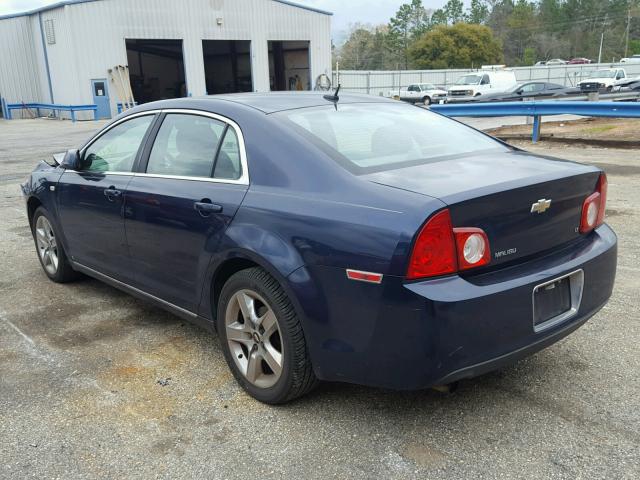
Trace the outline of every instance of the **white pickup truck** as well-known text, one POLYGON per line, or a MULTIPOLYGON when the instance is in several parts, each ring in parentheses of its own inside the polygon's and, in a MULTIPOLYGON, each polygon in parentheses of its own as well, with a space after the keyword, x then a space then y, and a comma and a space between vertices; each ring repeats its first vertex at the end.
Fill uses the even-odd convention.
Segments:
POLYGON ((446 99, 447 91, 439 89, 434 85, 429 83, 417 83, 415 84, 410 84, 407 88, 390 92, 390 96, 394 98, 398 98, 403 101, 415 103, 419 102, 429 106, 432 103, 439 103, 446 99))
POLYGON ((626 71, 622 68, 611 68, 607 69, 599 69, 592 72, 587 79, 580 81, 578 85, 582 91, 595 91, 604 90, 611 91, 616 82, 627 78, 626 71))

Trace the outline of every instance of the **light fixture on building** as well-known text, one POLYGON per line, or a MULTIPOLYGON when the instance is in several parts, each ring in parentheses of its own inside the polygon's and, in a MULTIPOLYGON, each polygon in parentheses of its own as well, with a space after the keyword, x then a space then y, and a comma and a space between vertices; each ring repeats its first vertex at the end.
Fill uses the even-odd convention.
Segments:
POLYGON ((217 20, 217 25, 221 26, 223 23, 223 19, 222 17, 218 17, 217 20))

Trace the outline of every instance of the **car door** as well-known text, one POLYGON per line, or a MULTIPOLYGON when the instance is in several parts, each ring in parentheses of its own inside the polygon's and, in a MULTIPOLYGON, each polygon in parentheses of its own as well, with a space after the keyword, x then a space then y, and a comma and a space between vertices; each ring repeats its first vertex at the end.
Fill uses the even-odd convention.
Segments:
POLYGON ((125 198, 125 225, 132 265, 136 272, 136 283, 138 288, 172 304, 192 312, 196 312, 201 296, 204 276, 212 255, 236 212, 248 188, 248 174, 242 132, 236 124, 216 115, 181 110, 166 112, 148 141, 140 168, 128 186, 125 198))
POLYGON ((544 87, 544 83, 535 82, 533 83, 529 83, 525 85, 521 88, 522 92, 522 98, 528 98, 537 97, 543 94, 544 87))
POLYGON ((143 142, 156 116, 152 113, 139 115, 117 122, 94 138, 80 153, 80 166, 78 170, 65 170, 58 183, 57 190, 59 217, 64 234, 69 255, 73 261, 116 279, 126 282, 133 279, 129 263, 128 249, 124 231, 123 210, 123 198, 128 184, 133 177, 133 169, 141 153, 143 142))

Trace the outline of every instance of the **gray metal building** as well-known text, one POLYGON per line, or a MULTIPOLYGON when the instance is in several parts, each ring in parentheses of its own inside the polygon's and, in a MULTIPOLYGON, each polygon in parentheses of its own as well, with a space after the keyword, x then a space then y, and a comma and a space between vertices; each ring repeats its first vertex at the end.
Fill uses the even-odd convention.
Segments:
POLYGON ((109 73, 117 65, 128 65, 131 89, 137 102, 184 96, 247 91, 292 90, 313 89, 320 74, 331 76, 331 13, 299 5, 286 0, 68 0, 32 11, 0 17, 0 96, 8 103, 98 104, 100 117, 113 116, 121 96, 109 73))

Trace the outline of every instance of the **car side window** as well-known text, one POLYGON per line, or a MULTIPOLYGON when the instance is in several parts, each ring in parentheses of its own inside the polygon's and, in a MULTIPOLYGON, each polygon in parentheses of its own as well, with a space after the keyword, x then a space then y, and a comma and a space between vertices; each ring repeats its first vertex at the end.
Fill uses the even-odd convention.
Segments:
POLYGON ((484 74, 481 81, 481 85, 485 85, 490 84, 490 80, 489 75, 485 74, 484 74))
POLYGON ((95 141, 85 150, 81 165, 81 171, 98 172, 131 172, 134 161, 141 143, 150 125, 154 119, 154 115, 145 115, 128 120, 117 125, 109 130, 95 141))
POLYGON ((544 84, 538 83, 533 83, 526 85, 522 90, 529 93, 531 92, 535 92, 543 90, 544 86, 544 84))
POLYGON ((228 127, 215 164, 214 179, 238 180, 242 175, 242 171, 239 140, 235 131, 232 127, 228 127))
POLYGON ((189 114, 167 114, 159 130, 153 145, 149 158, 146 173, 194 177, 211 177, 220 140, 225 130, 226 124, 215 119, 199 115, 189 114))

